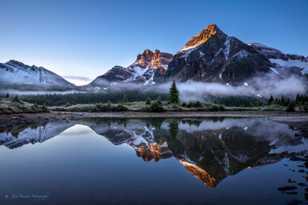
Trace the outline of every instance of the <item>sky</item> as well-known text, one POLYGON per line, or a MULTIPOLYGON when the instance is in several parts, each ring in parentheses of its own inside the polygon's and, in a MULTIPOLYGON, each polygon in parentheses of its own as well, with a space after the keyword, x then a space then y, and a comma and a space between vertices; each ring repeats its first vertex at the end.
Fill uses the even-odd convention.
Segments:
POLYGON ((142 0, 30 0, 0 0, 0 62, 5 62, 14 59, 30 65, 42 66, 64 77, 68 80, 79 85, 87 83, 116 65, 128 66, 134 61, 137 55, 145 49, 158 49, 165 52, 176 53, 191 37, 199 32, 209 24, 215 23, 222 30, 229 35, 234 36, 247 43, 258 42, 281 50, 288 53, 297 54, 308 56, 308 0, 223 0, 158 0, 152 1, 142 0))

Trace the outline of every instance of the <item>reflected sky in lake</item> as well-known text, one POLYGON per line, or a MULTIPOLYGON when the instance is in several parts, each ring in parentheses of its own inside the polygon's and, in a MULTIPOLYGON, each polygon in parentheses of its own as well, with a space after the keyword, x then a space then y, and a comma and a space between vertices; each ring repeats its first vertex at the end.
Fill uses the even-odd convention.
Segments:
POLYGON ((0 177, 0 204, 94 204, 227 204, 284 204, 300 202, 305 203, 305 188, 307 188, 307 158, 308 142, 301 130, 286 123, 272 121, 267 119, 233 119, 211 118, 209 119, 159 119, 129 120, 85 119, 76 121, 64 120, 56 120, 45 123, 31 123, 0 127, 0 160, 1 164, 0 177))

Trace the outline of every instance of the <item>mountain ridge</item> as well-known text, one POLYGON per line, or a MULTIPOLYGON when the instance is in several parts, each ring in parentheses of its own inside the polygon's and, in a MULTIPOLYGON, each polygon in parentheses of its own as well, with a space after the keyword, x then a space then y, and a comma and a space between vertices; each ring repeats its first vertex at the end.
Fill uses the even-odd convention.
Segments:
MULTIPOLYGON (((244 43, 236 37, 230 36, 225 33, 215 24, 210 24, 202 30, 196 35, 191 38, 185 43, 183 48, 174 55, 164 70, 166 72, 161 72, 160 75, 156 75, 152 78, 152 72, 147 79, 151 78, 151 84, 143 80, 128 79, 117 81, 117 83, 142 83, 145 85, 167 82, 173 80, 184 82, 188 80, 206 82, 215 82, 230 85, 237 85, 245 82, 255 77, 263 76, 268 74, 272 74, 279 79, 285 78, 291 75, 304 75, 299 70, 306 70, 298 67, 302 66, 298 63, 297 68, 287 69, 283 69, 287 66, 281 65, 270 58, 271 57, 254 45, 244 43)), ((285 56, 292 57, 302 61, 306 59, 297 55, 285 54, 281 53, 285 56)), ((146 49, 143 53, 151 52, 146 49)), ((129 68, 139 60, 136 60, 129 68)), ((143 63, 145 58, 141 57, 143 63)), ((144 74, 148 74, 146 71, 144 74)))
POLYGON ((212 82, 230 85, 237 85, 245 83, 249 79, 270 74, 279 79, 285 78, 292 75, 301 76, 308 74, 308 57, 284 53, 278 49, 274 48, 258 43, 247 44, 235 37, 227 35, 215 24, 210 24, 188 40, 180 50, 173 55, 169 53, 158 50, 154 50, 146 49, 137 56, 134 62, 127 67, 119 66, 115 66, 105 72, 104 74, 97 77, 87 85, 83 86, 76 86, 55 73, 43 67, 31 66, 15 60, 11 60, 5 63, 0 63, 0 82, 1 88, 34 89, 51 90, 53 89, 58 90, 99 89, 119 84, 131 83, 145 85, 145 86, 168 82, 172 80, 183 82, 189 81, 212 82))
POLYGON ((157 49, 153 51, 149 49, 145 49, 142 53, 137 55, 136 60, 132 64, 127 67, 115 66, 102 75, 97 77, 97 78, 89 84, 96 87, 98 86, 105 85, 111 82, 115 83, 119 82, 130 83, 142 83, 145 85, 151 84, 155 84, 154 78, 158 78, 163 75, 164 75, 173 56, 173 55, 169 53, 163 52, 157 49))
POLYGON ((5 63, 0 63, 0 83, 1 87, 10 88, 14 88, 36 90, 69 90, 77 88, 75 85, 67 81, 59 75, 43 67, 34 65, 30 66, 16 60, 10 60, 5 63))
POLYGON ((210 24, 209 26, 196 36, 195 36, 185 44, 184 51, 183 49, 175 55, 169 66, 166 76, 167 80, 175 80, 184 81, 191 80, 207 82, 233 83, 242 82, 254 76, 265 73, 270 71, 270 63, 264 56, 260 54, 253 48, 233 36, 229 36, 223 32, 214 24, 210 24))
POLYGON ((216 35, 218 33, 223 33, 217 26, 216 24, 210 24, 199 33, 191 38, 184 46, 181 50, 181 51, 185 51, 189 49, 194 48, 202 44, 207 42, 211 37, 216 35))

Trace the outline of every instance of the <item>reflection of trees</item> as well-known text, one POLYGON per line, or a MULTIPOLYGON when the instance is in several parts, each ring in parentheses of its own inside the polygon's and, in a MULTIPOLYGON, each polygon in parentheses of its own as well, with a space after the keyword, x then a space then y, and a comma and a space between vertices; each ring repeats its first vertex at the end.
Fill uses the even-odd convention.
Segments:
POLYGON ((162 125, 164 121, 164 119, 154 118, 155 119, 151 119, 150 122, 150 123, 155 129, 160 130, 162 125))
POLYGON ((184 119, 181 121, 183 124, 187 124, 191 126, 193 125, 197 127, 199 127, 202 122, 202 120, 196 119, 184 119))
POLYGON ((184 148, 182 144, 177 140, 178 130, 178 124, 179 124, 177 120, 175 119, 169 122, 169 137, 168 135, 167 139, 168 145, 170 150, 171 149, 174 155, 176 154, 174 153, 183 153, 185 149, 184 148))
POLYGON ((178 133, 178 124, 179 124, 178 120, 174 119, 170 121, 169 126, 169 130, 171 138, 176 138, 178 133))
POLYGON ((94 125, 99 125, 106 126, 110 127, 112 124, 116 124, 120 125, 124 127, 127 127, 127 122, 128 124, 129 119, 124 118, 122 119, 113 119, 97 118, 88 118, 84 119, 78 120, 83 124, 91 126, 90 127, 94 125))
POLYGON ((209 119, 214 122, 222 122, 226 119, 223 117, 216 117, 209 119))
POLYGON ((161 118, 147 118, 142 120, 144 122, 145 122, 147 127, 153 127, 157 130, 160 130, 163 123, 165 119, 161 118))

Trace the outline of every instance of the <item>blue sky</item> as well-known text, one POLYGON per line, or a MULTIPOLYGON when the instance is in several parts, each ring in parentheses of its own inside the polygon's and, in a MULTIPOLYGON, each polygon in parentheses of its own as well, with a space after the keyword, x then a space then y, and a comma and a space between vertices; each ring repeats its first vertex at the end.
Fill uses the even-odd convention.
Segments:
MULTIPOLYGON (((180 49, 190 37, 194 35, 211 23, 216 23, 225 33, 237 37, 245 42, 260 42, 290 53, 308 55, 308 0, 260 0, 256 1, 232 0, 219 1, 195 0, 158 0, 154 1, 140 0, 50 0, 0 0, 1 9, 0 16, 0 61, 5 62, 12 58, 31 65, 33 64, 43 66, 63 76, 74 76, 92 79, 102 74, 115 65, 127 66, 133 62, 137 54, 142 52, 146 48, 159 50, 174 53, 180 49)), ((69 77, 68 79, 80 84, 86 79, 75 80, 69 77)))

